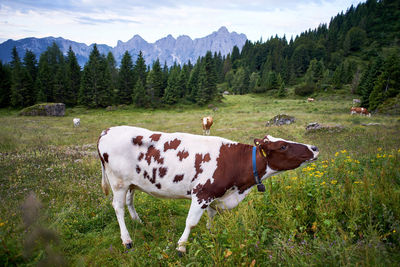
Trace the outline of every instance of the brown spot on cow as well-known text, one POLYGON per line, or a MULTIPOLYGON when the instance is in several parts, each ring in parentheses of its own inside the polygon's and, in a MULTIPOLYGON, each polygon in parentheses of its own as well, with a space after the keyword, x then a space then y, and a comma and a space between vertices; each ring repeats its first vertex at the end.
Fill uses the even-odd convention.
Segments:
POLYGON ((211 160, 210 155, 209 153, 205 154, 203 158, 203 155, 198 153, 195 156, 195 162, 194 166, 196 171, 195 175, 192 180, 192 182, 197 179, 199 174, 203 172, 203 169, 201 167, 201 163, 210 161, 211 160))
POLYGON ((151 160, 152 158, 157 162, 160 164, 162 164, 164 163, 164 159, 160 157, 160 151, 153 146, 150 146, 145 156, 145 159, 147 162, 149 166, 151 164, 151 160))
POLYGON ((160 167, 159 170, 159 174, 160 178, 162 178, 166 175, 167 171, 167 168, 165 167, 160 167))
POLYGON ((181 161, 189 156, 189 155, 188 151, 182 150, 178 152, 177 155, 177 156, 179 159, 181 161))
MULTIPOLYGON (((217 167, 213 175, 213 183, 210 179, 204 184, 198 184, 191 192, 197 196, 199 204, 203 202, 209 203, 214 199, 221 197, 226 193, 226 191, 235 186, 239 189, 240 194, 253 185, 254 185, 254 179, 252 169, 252 157, 245 157, 243 161, 241 155, 251 155, 252 146, 241 144, 230 144, 228 145, 222 145, 217 160, 217 167)), ((256 163, 258 173, 261 178, 266 173, 266 160, 260 156, 257 151, 256 163)))
POLYGON ((179 181, 183 180, 184 176, 183 174, 181 175, 175 175, 173 182, 176 183, 181 182, 179 181))
POLYGON ((145 154, 141 152, 138 157, 138 161, 141 161, 143 159, 144 155, 145 154))
POLYGON ((136 172, 139 174, 141 171, 140 167, 137 165, 136 166, 136 172))
POLYGON ((187 195, 191 195, 191 191, 187 191, 186 193, 187 195))
POLYGON ((172 149, 176 150, 179 145, 180 145, 181 141, 176 138, 174 140, 167 142, 164 143, 164 152, 165 152, 170 149, 172 149))
POLYGON ((155 186, 159 189, 161 189, 161 184, 159 183, 158 182, 155 186))
POLYGON ((150 137, 151 141, 159 141, 159 140, 161 136, 161 134, 152 134, 150 137))
POLYGON ((209 205, 203 204, 201 208, 204 209, 206 209, 208 206, 209 205))
POLYGON ((153 168, 152 171, 152 176, 149 175, 147 171, 144 171, 144 178, 147 179, 153 184, 156 182, 156 176, 157 168, 153 168))
POLYGON ((137 136, 134 138, 132 138, 132 143, 135 145, 141 146, 142 144, 142 142, 143 136, 137 136))
POLYGON ((103 155, 104 161, 108 163, 108 159, 109 157, 108 153, 103 153, 103 155))

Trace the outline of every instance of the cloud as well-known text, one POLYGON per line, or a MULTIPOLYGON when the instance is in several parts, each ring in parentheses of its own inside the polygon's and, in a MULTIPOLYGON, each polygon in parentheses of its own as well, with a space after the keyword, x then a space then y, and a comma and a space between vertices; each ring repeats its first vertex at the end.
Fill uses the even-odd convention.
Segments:
POLYGON ((361 0, 289 0, 285 1, 277 0, 206 0, 198 1, 176 0, 133 0, 123 1, 101 0, 3 0, 0 4, 0 18, 5 18, 8 24, 0 20, 1 33, 0 38, 7 39, 17 39, 29 37, 61 36, 72 40, 89 44, 94 43, 104 43, 112 46, 116 44, 117 40, 127 40, 137 33, 147 41, 153 42, 169 34, 174 36, 187 35, 193 38, 199 38, 211 33, 222 26, 227 26, 228 30, 246 34, 250 40, 257 41, 261 36, 264 40, 276 34, 289 37, 295 36, 306 30, 316 28, 321 23, 329 23, 331 17, 350 7, 351 4, 357 4, 361 0))

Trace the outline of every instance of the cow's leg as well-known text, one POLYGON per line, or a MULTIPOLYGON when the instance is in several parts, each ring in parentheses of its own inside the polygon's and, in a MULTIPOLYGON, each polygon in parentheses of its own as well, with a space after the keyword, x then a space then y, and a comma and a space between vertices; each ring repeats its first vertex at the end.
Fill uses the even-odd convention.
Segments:
POLYGON ((208 220, 206 225, 207 229, 211 229, 212 223, 212 221, 217 212, 215 209, 210 206, 208 207, 207 208, 208 220))
POLYGON ((185 229, 183 233, 178 242, 178 246, 177 250, 182 253, 186 253, 186 243, 188 239, 191 229, 192 228, 197 225, 205 209, 200 206, 197 201, 197 199, 192 199, 191 205, 190 208, 188 215, 186 219, 186 224, 185 229))
POLYGON ((131 188, 127 191, 126 198, 126 204, 127 206, 132 219, 137 221, 142 222, 137 213, 133 204, 134 193, 135 193, 134 189, 132 188, 131 188))
POLYGON ((117 219, 120 227, 121 237, 123 245, 128 249, 132 247, 132 241, 130 237, 129 233, 126 227, 124 217, 124 208, 126 197, 127 189, 119 189, 117 190, 113 191, 114 197, 113 195, 113 200, 112 204, 115 210, 117 219))

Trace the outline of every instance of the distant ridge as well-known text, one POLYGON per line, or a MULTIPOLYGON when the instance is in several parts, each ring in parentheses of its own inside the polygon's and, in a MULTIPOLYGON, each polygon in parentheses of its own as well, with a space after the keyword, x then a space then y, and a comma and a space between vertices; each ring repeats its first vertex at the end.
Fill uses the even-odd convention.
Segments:
MULTIPOLYGON (((227 27, 222 27, 217 31, 204 37, 192 40, 189 36, 185 35, 180 36, 176 39, 171 35, 162 38, 153 43, 149 43, 140 36, 136 35, 126 42, 118 41, 117 46, 113 47, 102 44, 96 44, 100 52, 107 55, 111 50, 118 64, 126 50, 129 52, 135 61, 140 50, 142 51, 146 64, 150 64, 158 58, 163 65, 165 61, 169 67, 175 63, 180 64, 186 63, 190 60, 194 64, 198 57, 206 55, 206 51, 219 52, 223 55, 230 53, 235 45, 241 49, 245 43, 247 39, 246 35, 228 31, 227 27)), ((58 45, 61 51, 66 54, 70 46, 76 55, 80 65, 83 66, 87 61, 94 44, 89 46, 83 43, 80 43, 59 37, 57 38, 53 37, 37 38, 31 37, 18 40, 8 40, 0 44, 0 59, 3 63, 11 61, 11 52, 13 47, 16 47, 20 58, 23 58, 26 50, 29 49, 37 56, 38 61, 41 54, 54 42, 58 45)))

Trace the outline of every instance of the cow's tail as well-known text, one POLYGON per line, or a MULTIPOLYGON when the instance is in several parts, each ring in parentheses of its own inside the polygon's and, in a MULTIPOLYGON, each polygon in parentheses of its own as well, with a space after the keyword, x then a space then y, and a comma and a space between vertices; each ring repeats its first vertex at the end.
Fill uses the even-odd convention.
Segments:
POLYGON ((102 170, 102 181, 101 186, 102 184, 102 189, 105 195, 108 195, 109 193, 110 185, 106 172, 105 173, 105 168, 103 164, 101 164, 102 170))

